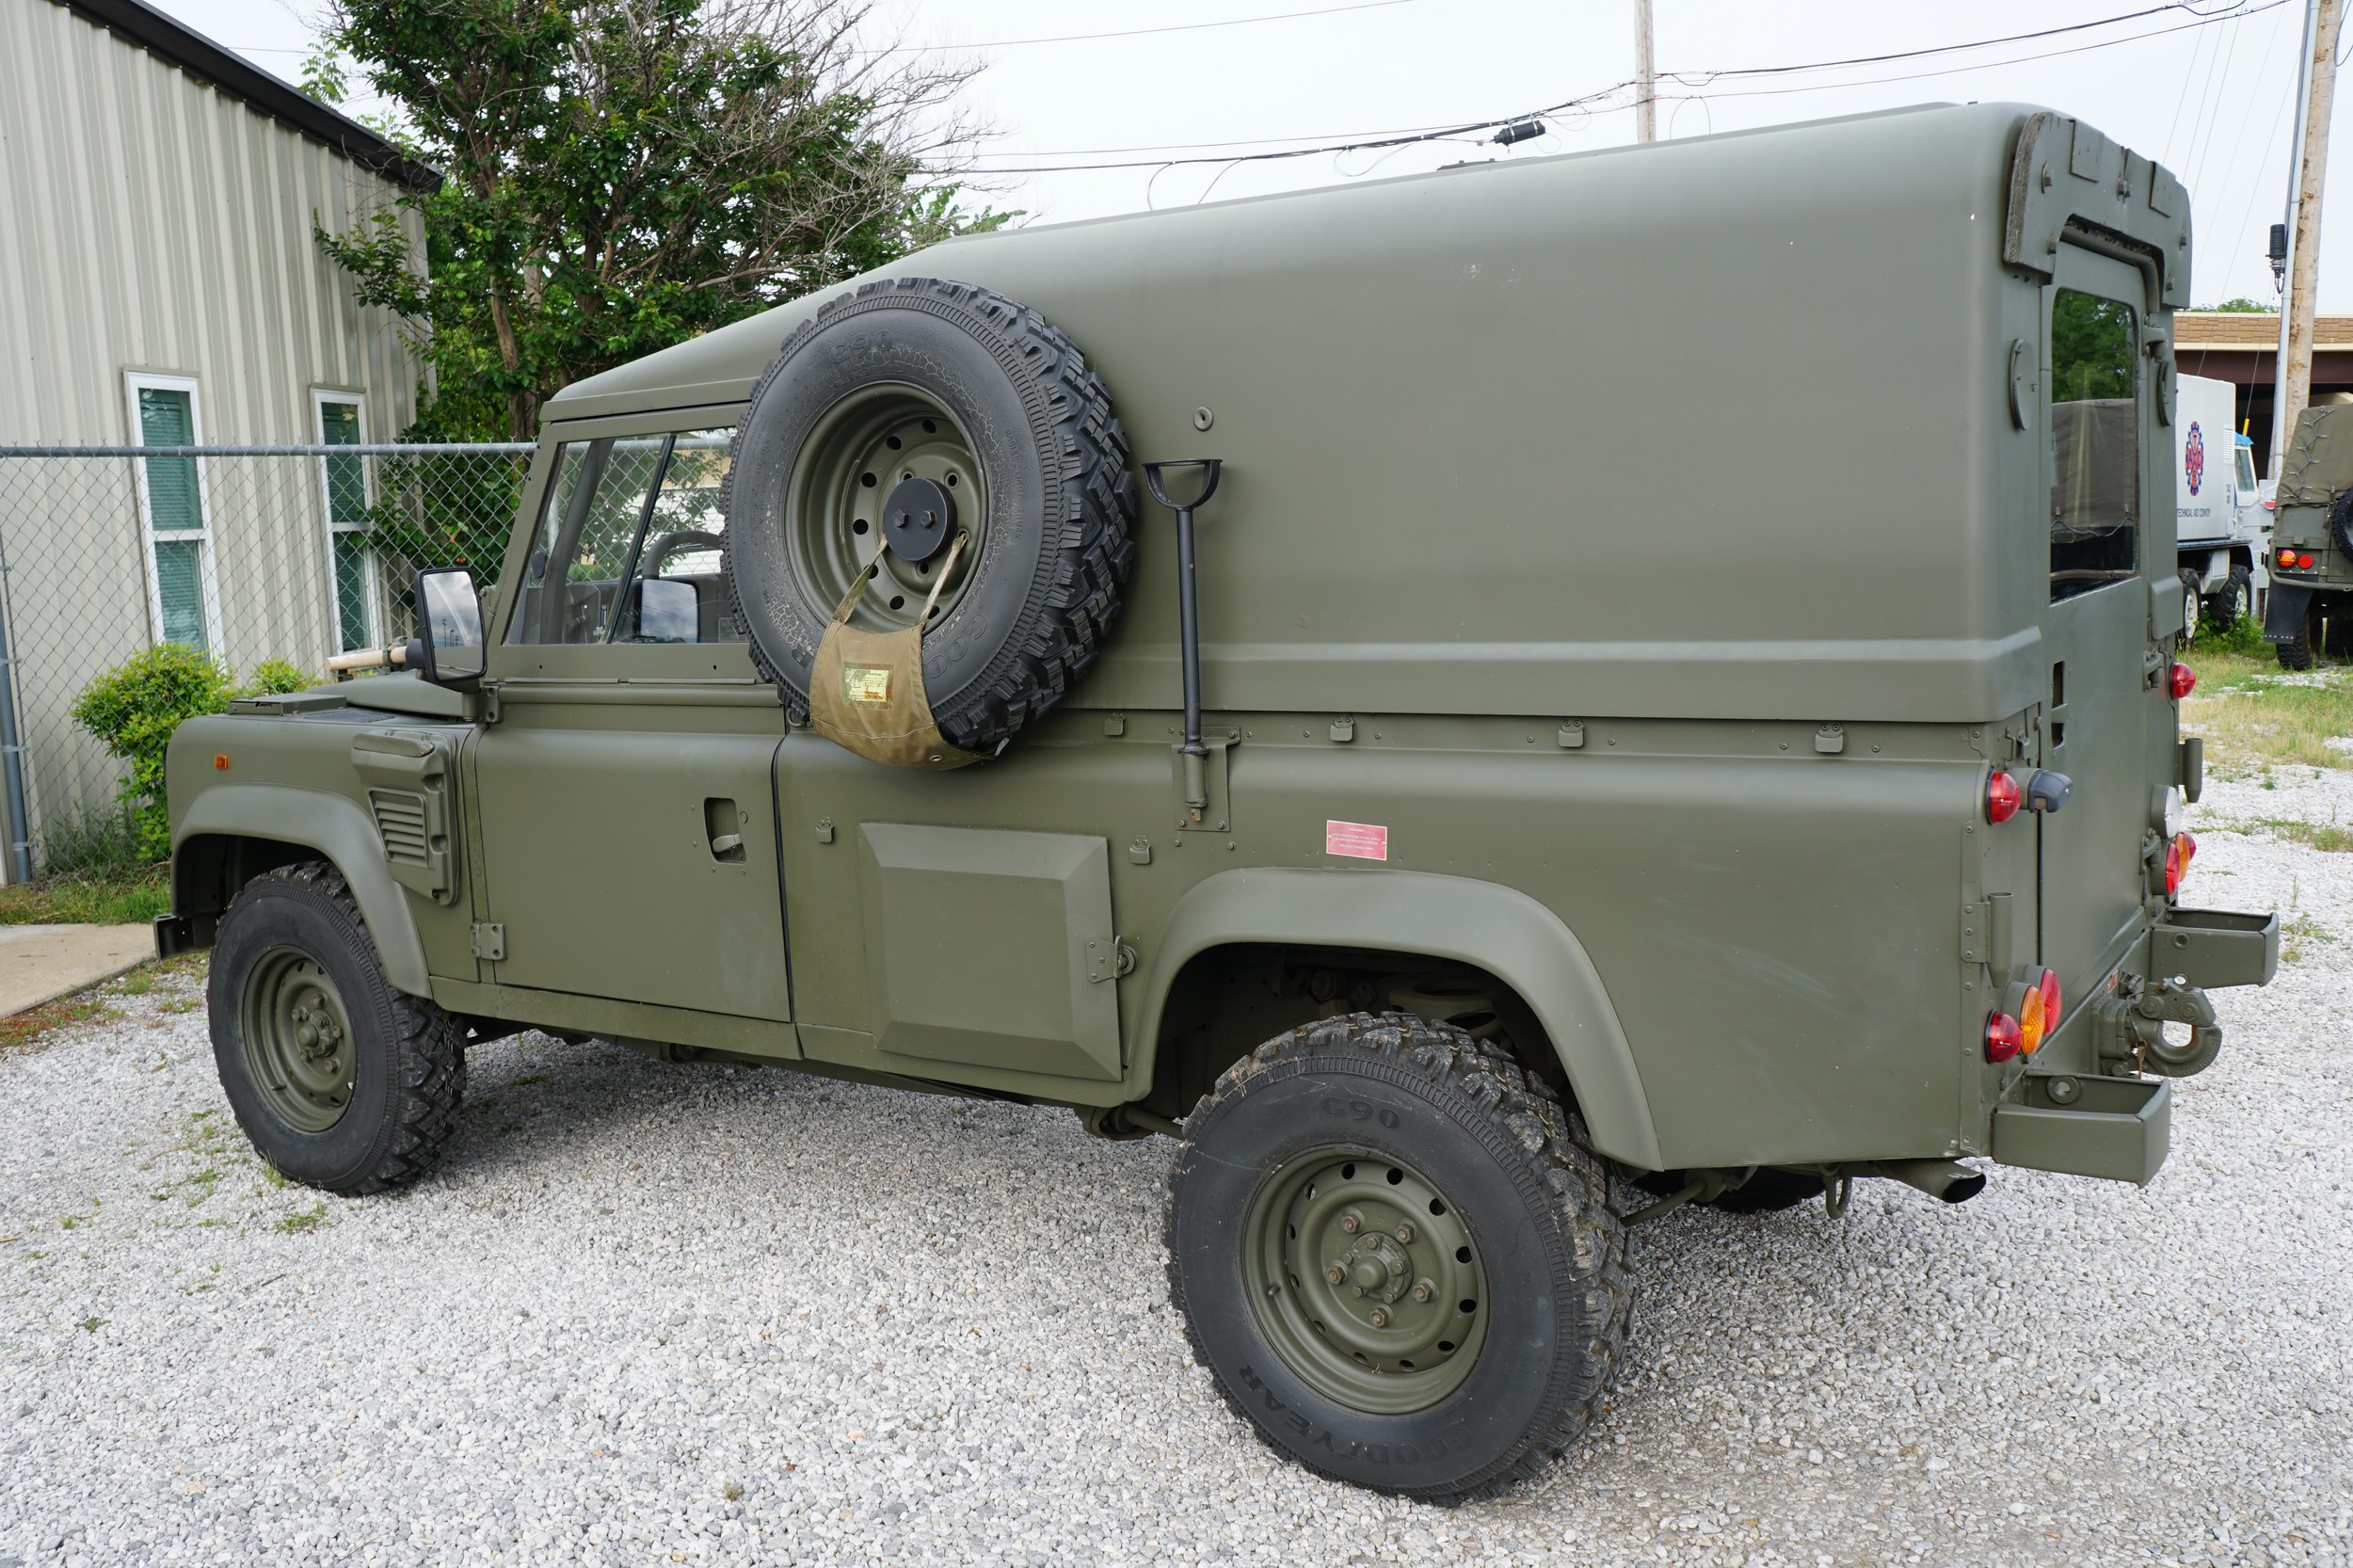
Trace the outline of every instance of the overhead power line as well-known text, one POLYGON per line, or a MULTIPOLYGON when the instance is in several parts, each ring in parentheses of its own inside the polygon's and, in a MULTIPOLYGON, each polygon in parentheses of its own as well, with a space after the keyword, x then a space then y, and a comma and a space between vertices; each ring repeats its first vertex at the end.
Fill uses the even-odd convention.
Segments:
MULTIPOLYGON (((2155 6, 2090 22, 1973 41, 1827 61, 1706 71, 1659 72, 1660 78, 1700 88, 1724 79, 1775 76, 1933 56, 2073 33, 2185 10, 2198 20, 2075 47, 1929 72, 1899 74, 1863 81, 1690 94, 1695 97, 1734 97, 1785 94, 1945 75, 2105 48, 2254 15, 2286 4, 2288 0, 2235 0, 2229 8, 2206 12, 2183 3, 2155 6)), ((1553 105, 1451 125, 1415 127, 1293 148, 1263 148, 1248 152, 1176 157, 1141 157, 1104 162, 976 167, 971 172, 986 174, 1065 172, 1268 161, 1396 147, 1460 137, 1518 120, 1586 109, 1633 87, 1629 79, 1553 105)), ((1140 148, 978 153, 979 158, 1084 156, 1098 152, 1143 152, 1140 148)), ((1171 152, 1250 143, 1162 144, 1171 152)), ((1264 137, 1257 140, 1304 140, 1307 137, 1264 137)))

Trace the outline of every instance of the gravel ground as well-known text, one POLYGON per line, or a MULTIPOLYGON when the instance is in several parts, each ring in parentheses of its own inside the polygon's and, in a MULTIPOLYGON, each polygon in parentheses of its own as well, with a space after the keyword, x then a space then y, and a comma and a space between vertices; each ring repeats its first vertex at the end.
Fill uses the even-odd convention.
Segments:
POLYGON ((2265 818, 2353 822, 2353 772, 2305 779, 2211 785, 2191 886, 2198 902, 2290 911, 2296 957, 2270 989, 2219 995, 2230 1043, 2217 1068, 2178 1087, 2172 1160, 2149 1190, 2005 1171, 1969 1206, 1945 1210, 1889 1182, 1860 1187, 1849 1217, 1682 1215, 1640 1236, 1638 1339, 1627 1383, 1589 1445, 1506 1500, 1446 1511, 1357 1494, 1273 1461, 1223 1408, 1165 1306, 1159 1214, 1166 1145, 1095 1143, 1067 1115, 894 1094, 754 1070, 672 1066, 534 1035, 479 1050, 464 1126, 440 1173, 404 1195, 348 1203, 274 1184, 233 1129, 214 1078, 192 971, 134 981, 110 1017, 0 1057, 0 1565, 791 1562, 1251 1563, 1313 1551, 1322 1562, 2042 1563, 2353 1563, 2353 858, 2224 827, 2265 818))

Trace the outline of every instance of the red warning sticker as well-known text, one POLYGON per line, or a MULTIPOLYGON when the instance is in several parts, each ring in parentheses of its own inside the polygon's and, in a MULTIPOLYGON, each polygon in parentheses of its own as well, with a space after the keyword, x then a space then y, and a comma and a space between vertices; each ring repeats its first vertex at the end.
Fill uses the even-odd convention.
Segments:
POLYGON ((1385 825, 1331 820, 1327 820, 1325 854, 1383 861, 1387 859, 1387 830, 1385 825))

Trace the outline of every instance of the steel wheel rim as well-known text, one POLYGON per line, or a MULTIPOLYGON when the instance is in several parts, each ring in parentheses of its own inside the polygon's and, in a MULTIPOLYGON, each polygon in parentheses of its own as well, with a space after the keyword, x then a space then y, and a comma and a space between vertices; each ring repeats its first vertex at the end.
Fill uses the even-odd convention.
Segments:
POLYGON ((1260 1335, 1290 1371, 1320 1395, 1365 1414, 1401 1415, 1427 1408, 1458 1390, 1475 1367, 1484 1339, 1487 1302, 1483 1261, 1465 1219, 1438 1189, 1405 1161, 1359 1146, 1332 1146, 1300 1155, 1268 1176, 1252 1196, 1242 1229, 1244 1288, 1260 1335))
POLYGON ((273 1114, 299 1131, 315 1134, 331 1129, 346 1112, 354 1091, 357 1057, 349 1016, 335 984, 317 962, 297 949, 280 947, 265 952, 248 975, 241 1000, 240 1032, 243 1055, 249 1078, 273 1114))
POLYGON ((915 626, 945 553, 919 565, 888 551, 875 562, 885 499, 904 477, 928 478, 947 488, 955 503, 956 527, 969 536, 928 624, 944 623, 963 598, 985 542, 987 480, 961 426, 938 401, 912 387, 891 383, 860 389, 828 409, 807 439, 784 497, 784 538, 794 579, 811 595, 810 608, 821 617, 830 615, 859 571, 872 568, 870 581, 848 619, 851 626, 883 633, 915 626))

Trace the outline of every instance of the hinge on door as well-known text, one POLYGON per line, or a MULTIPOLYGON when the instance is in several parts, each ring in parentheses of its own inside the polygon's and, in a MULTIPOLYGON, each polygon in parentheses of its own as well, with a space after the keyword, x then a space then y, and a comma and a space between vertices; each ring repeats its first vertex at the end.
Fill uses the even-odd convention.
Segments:
POLYGON ((2011 894, 1995 892, 1983 901, 1963 904, 1961 914, 1961 956, 1963 963, 1984 963, 1998 972, 2006 970, 2010 963, 2014 926, 2011 894))
POLYGON ((478 685, 481 721, 488 726, 501 721, 501 708, 498 684, 494 681, 485 680, 478 685))
POLYGON ((1961 912, 1961 958, 1965 963, 1978 964, 1987 962, 1987 954, 1990 951, 1991 904, 1981 901, 1963 904, 1961 912))
POLYGON ((505 957, 504 928, 502 922, 474 922, 472 927, 472 952, 475 958, 488 962, 502 962, 505 957))
POLYGON ((1135 950, 1122 938, 1115 935, 1108 939, 1090 939, 1086 945, 1088 970, 1087 977, 1090 983, 1116 980, 1133 972, 1138 959, 1135 950))

